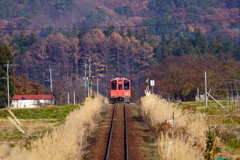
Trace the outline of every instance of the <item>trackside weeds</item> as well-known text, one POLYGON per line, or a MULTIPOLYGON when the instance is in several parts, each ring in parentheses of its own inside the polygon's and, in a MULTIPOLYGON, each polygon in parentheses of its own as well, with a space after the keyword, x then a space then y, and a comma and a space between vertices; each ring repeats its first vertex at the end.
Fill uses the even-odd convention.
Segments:
POLYGON ((204 154, 206 142, 206 132, 205 117, 200 113, 189 113, 178 108, 173 106, 174 105, 161 98, 156 95, 149 95, 142 98, 141 101, 141 109, 142 115, 144 120, 152 131, 154 135, 154 138, 157 144, 158 148, 158 155, 159 159, 164 160, 174 159, 195 160, 204 160, 204 154), (173 111, 174 113, 174 127, 172 123, 168 123, 167 120, 173 120, 173 111))
POLYGON ((94 117, 99 114, 103 103, 107 103, 107 99, 99 95, 92 99, 85 102, 84 106, 76 109, 72 112, 66 117, 66 122, 53 130, 51 133, 47 134, 42 138, 40 138, 32 143, 30 149, 27 149, 21 146, 16 146, 12 148, 7 144, 2 144, 0 147, 0 158, 3 160, 46 160, 67 160, 65 159, 77 160, 81 159, 82 154, 83 154, 81 150, 86 142, 86 136, 90 134, 94 127, 95 126, 94 121, 94 117))

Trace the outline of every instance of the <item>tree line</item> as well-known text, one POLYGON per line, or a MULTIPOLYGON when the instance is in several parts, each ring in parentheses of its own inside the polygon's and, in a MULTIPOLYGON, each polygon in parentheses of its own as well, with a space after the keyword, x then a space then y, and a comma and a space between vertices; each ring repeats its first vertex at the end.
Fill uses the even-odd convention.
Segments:
MULTIPOLYGON (((186 101, 194 101, 198 91, 200 91, 200 95, 205 93, 204 82, 204 72, 208 73, 207 74, 208 80, 212 80, 210 85, 210 81, 208 85, 208 89, 216 87, 211 85, 211 84, 225 87, 223 86, 225 85, 217 80, 228 79, 236 79, 236 80, 240 78, 240 72, 239 68, 240 64, 239 61, 235 61, 231 60, 227 61, 223 61, 216 57, 207 53, 203 54, 196 54, 190 53, 192 54, 186 54, 179 56, 169 56, 164 59, 154 66, 148 73, 149 78, 156 80, 156 86, 154 92, 161 95, 165 98, 175 101, 177 100, 186 101)), ((226 98, 226 92, 225 95, 226 98)))
MULTIPOLYGON (((238 72, 237 65, 240 58, 239 55, 240 48, 238 43, 229 43, 233 41, 218 37, 210 39, 199 31, 191 33, 191 38, 170 34, 168 35, 163 34, 159 36, 148 34, 145 28, 139 28, 134 31, 122 28, 118 32, 113 25, 103 30, 96 27, 89 32, 85 30, 73 30, 68 36, 61 33, 54 33, 44 37, 38 37, 32 33, 29 35, 23 32, 16 35, 12 35, 2 31, 0 38, 0 45, 7 46, 15 60, 12 67, 14 71, 15 94, 35 94, 50 93, 50 84, 48 80, 50 79, 50 69, 52 70, 53 80, 53 93, 60 104, 66 103, 68 93, 73 94, 73 90, 77 93, 76 100, 80 102, 86 95, 85 81, 82 79, 85 75, 85 70, 84 65, 88 65, 89 58, 91 62, 91 73, 94 83, 93 87, 96 92, 96 80, 100 79, 98 89, 104 95, 108 96, 109 84, 109 79, 117 77, 125 77, 131 79, 133 83, 133 96, 135 100, 144 95, 144 76, 147 74, 157 80, 156 92, 175 99, 179 97, 183 100, 192 100, 197 88, 201 88, 202 76, 203 70, 208 70, 219 76, 224 76, 229 75, 229 78, 238 78, 238 72)), ((4 77, 6 68, 2 67, 4 74, 0 77, 4 77)), ((6 59, 2 58, 5 61, 0 64, 6 64, 6 59)), ((3 78, 2 83, 6 84, 3 78)), ((3 94, 6 90, 1 90, 3 94)), ((0 55, 3 55, 3 50, 0 55)))

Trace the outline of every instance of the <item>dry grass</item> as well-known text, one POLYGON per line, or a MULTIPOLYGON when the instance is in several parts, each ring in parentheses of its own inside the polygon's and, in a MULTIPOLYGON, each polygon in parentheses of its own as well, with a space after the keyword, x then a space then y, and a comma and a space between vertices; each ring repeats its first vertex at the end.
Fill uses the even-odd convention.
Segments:
POLYGON ((203 153, 205 149, 206 141, 205 143, 206 137, 206 131, 205 120, 204 116, 200 113, 191 113, 182 111, 165 100, 155 95, 150 95, 143 98, 141 102, 141 110, 143 118, 153 132, 157 141, 158 147, 159 158, 164 160, 173 159, 179 159, 180 154, 185 160, 197 159, 195 158, 199 156, 199 159, 204 159, 204 155, 203 153), (171 125, 165 121, 173 119, 173 111, 174 113, 174 123, 175 121, 174 130, 171 125), (169 152, 168 148, 170 145, 170 140, 172 148, 169 152))
POLYGON ((171 137, 171 139, 168 135, 161 133, 158 139, 158 151, 159 159, 166 160, 177 160, 175 159, 184 160, 199 160, 203 159, 203 155, 201 150, 199 150, 199 148, 193 144, 194 142, 194 140, 189 139, 186 137, 171 137))
POLYGON ((0 146, 0 158, 6 160, 43 160, 41 159, 48 160, 64 160, 69 159, 73 160, 77 159, 81 159, 83 145, 86 143, 86 136, 93 130, 94 126, 94 120, 95 116, 99 113, 103 103, 103 101, 107 101, 101 96, 96 96, 96 97, 85 102, 85 105, 81 108, 75 110, 69 114, 66 118, 66 122, 53 130, 51 134, 47 134, 42 138, 35 141, 31 144, 31 149, 28 150, 23 147, 18 146, 11 148, 5 144, 0 146))

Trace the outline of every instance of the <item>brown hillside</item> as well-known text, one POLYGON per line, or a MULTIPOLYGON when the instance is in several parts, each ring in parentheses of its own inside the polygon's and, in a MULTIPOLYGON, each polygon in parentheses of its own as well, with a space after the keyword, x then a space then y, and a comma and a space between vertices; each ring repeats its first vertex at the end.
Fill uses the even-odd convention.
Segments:
MULTIPOLYGON (((70 28, 76 23, 78 27, 82 27, 83 20, 86 20, 86 16, 88 13, 95 12, 96 7, 103 9, 107 14, 104 18, 104 22, 101 22, 101 24, 96 24, 102 27, 107 27, 111 25, 120 26, 133 26, 140 25, 144 19, 155 19, 161 16, 156 14, 149 10, 148 6, 149 0, 75 0, 74 3, 70 10, 66 10, 56 9, 57 0, 43 0, 38 2, 41 7, 38 11, 34 19, 31 19, 27 28, 32 28, 36 29, 34 32, 36 33, 40 33, 41 29, 49 26, 53 26, 55 28, 70 28), (129 6, 132 14, 130 15, 133 16, 128 18, 124 15, 120 15, 113 10, 117 7, 123 7, 125 6, 129 6)), ((220 20, 225 19, 240 18, 239 14, 240 10, 239 8, 234 8, 228 9, 226 3, 219 3, 218 8, 211 7, 204 9, 199 9, 201 13, 205 13, 200 16, 200 21, 211 20, 220 20), (214 10, 215 14, 211 15, 207 14, 209 10, 214 10)), ((230 22, 234 22, 237 20, 226 21, 221 21, 224 34, 228 34, 232 37, 239 36, 239 30, 234 28, 230 28, 230 22), (229 32, 229 29, 234 30, 229 32)), ((205 34, 210 34, 214 31, 212 27, 208 24, 204 23, 194 23, 189 26, 195 30, 199 29, 205 34)), ((9 21, 0 19, 0 28, 6 28, 9 22, 13 27, 17 27, 18 24, 21 23, 20 20, 25 18, 25 17, 14 15, 15 18, 9 21)), ((183 22, 187 22, 186 18, 188 14, 186 8, 178 8, 174 5, 173 7, 174 11, 174 15, 183 22)), ((14 0, 14 4, 18 6, 18 8, 22 8, 28 4, 19 4, 19 0, 14 0)), ((25 32, 33 32, 32 30, 28 30, 30 31, 25 32)), ((170 19, 173 16, 169 16, 170 19)), ((213 23, 219 23, 217 21, 213 23)))

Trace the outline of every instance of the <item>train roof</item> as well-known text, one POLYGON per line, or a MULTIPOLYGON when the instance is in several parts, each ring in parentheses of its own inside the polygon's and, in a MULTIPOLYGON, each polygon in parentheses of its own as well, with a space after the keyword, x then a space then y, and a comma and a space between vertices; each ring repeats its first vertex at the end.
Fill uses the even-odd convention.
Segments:
POLYGON ((122 79, 130 80, 127 78, 122 77, 120 78, 113 78, 110 80, 122 79))

